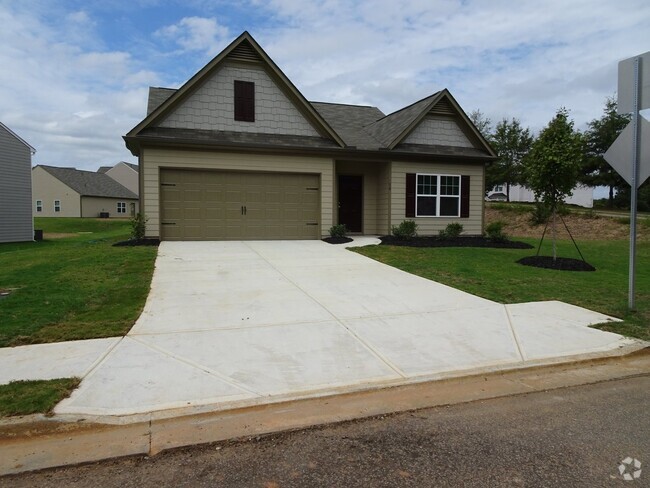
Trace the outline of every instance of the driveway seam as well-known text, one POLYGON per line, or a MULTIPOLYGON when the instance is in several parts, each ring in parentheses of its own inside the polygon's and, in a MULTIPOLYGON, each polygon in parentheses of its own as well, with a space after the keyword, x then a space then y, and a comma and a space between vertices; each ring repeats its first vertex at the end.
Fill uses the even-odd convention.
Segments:
POLYGON ((521 358, 522 362, 526 362, 527 358, 522 347, 518 336, 515 330, 510 313, 506 304, 503 305, 508 321, 509 328, 517 348, 519 354, 521 358))
POLYGON ((259 397, 265 396, 263 394, 249 388, 250 387, 245 386, 229 377, 224 375, 213 369, 190 360, 158 346, 146 342, 136 337, 131 337, 131 339, 146 347, 192 367, 198 369, 219 379, 238 389, 259 397))
POLYGON ((289 277, 287 276, 278 268, 255 249, 246 242, 244 241, 245 245, 259 256, 281 275, 299 290, 303 293, 324 310, 342 327, 367 350, 374 356, 401 377, 406 379, 407 375, 396 366, 392 362, 385 358, 369 344, 350 329, 336 316, 326 307, 289 277))
POLYGON ((90 375, 93 371, 97 369, 100 365, 119 344, 123 341, 126 336, 122 336, 113 344, 107 348, 107 350, 97 358, 95 362, 93 362, 89 368, 83 373, 82 379, 83 379, 90 375))

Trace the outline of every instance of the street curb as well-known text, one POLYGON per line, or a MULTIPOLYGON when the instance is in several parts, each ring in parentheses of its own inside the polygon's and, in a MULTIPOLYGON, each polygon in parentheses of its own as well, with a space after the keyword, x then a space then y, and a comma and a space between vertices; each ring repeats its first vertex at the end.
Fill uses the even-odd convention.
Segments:
POLYGON ((589 358, 578 359, 568 362, 527 366, 493 371, 472 372, 463 376, 344 393, 199 413, 183 414, 173 417, 119 424, 104 424, 81 419, 74 421, 39 415, 8 419, 0 423, 0 475, 4 475, 133 455, 153 455, 168 449, 259 435, 430 407, 455 404, 581 385, 650 374, 650 347, 637 347, 589 358))

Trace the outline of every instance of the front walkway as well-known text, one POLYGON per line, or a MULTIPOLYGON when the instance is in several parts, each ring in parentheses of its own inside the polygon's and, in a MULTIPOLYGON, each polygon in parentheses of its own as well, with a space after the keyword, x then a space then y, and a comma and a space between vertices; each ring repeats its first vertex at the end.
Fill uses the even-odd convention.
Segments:
MULTIPOLYGON (((613 318, 559 302, 503 305, 415 276, 321 241, 254 241, 250 242, 162 242, 150 291, 144 312, 126 338, 79 342, 78 370, 68 367, 62 376, 80 375, 85 379, 71 397, 57 405, 56 414, 76 416, 132 415, 174 409, 218 409, 426 380, 484 370, 564 360, 580 355, 610 351, 639 342, 587 327, 613 318)), ((0 350, 0 371, 6 370, 23 353, 44 358, 48 355, 31 351, 60 348, 67 358, 74 343, 67 343, 0 350)), ((14 368, 19 377, 0 376, 0 382, 26 377, 14 368)), ((55 377, 56 360, 47 377, 55 377)))

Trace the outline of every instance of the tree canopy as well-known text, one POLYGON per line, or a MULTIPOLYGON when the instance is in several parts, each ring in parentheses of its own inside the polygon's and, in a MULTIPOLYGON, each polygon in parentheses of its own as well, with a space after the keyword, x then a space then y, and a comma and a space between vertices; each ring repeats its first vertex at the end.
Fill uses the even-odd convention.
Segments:
POLYGON ((528 128, 523 128, 519 120, 515 118, 508 120, 504 118, 497 125, 489 140, 498 156, 497 160, 489 164, 486 168, 486 188, 491 188, 499 184, 505 184, 507 201, 510 201, 510 186, 524 183, 522 162, 532 146, 533 139, 528 128))

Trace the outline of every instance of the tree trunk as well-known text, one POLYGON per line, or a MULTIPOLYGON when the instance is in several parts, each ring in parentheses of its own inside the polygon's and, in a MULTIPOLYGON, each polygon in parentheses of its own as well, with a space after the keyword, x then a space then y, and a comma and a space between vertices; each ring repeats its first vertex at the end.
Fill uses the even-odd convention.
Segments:
POLYGON ((613 208, 614 188, 613 186, 609 186, 609 193, 608 208, 613 208))
POLYGON ((506 194, 507 202, 510 202, 510 184, 508 183, 506 183, 506 194))
POLYGON ((555 263, 557 257, 556 240, 556 211, 555 207, 553 207, 552 216, 552 238, 553 256, 553 260, 555 263))

